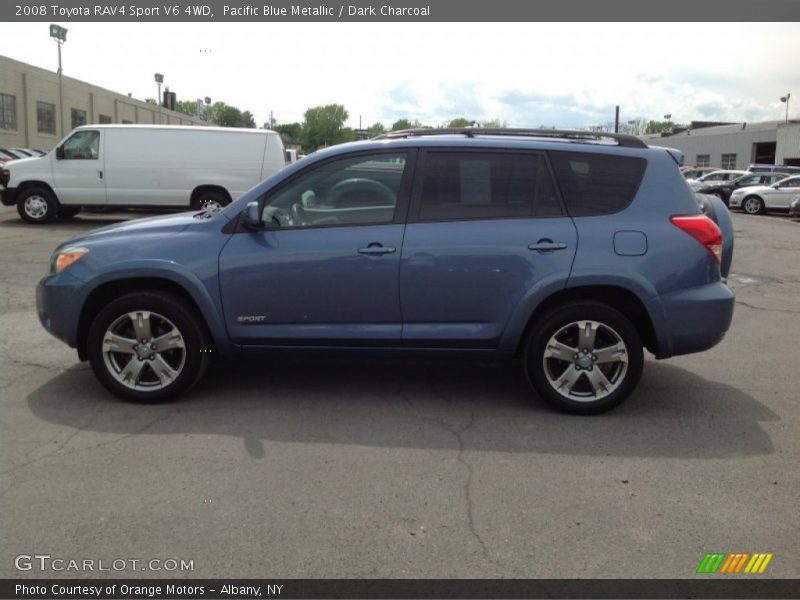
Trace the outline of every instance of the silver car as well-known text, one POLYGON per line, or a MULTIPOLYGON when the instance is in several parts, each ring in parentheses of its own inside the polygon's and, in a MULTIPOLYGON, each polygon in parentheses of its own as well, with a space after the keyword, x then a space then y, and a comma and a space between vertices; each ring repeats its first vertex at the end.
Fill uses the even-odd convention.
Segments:
POLYGON ((727 182, 749 174, 749 171, 733 170, 719 170, 707 174, 688 182, 693 191, 696 192, 703 188, 716 184, 727 182))
POLYGON ((792 176, 769 186, 743 187, 736 190, 731 194, 729 205, 732 208, 740 208, 749 214, 760 214, 770 210, 788 211, 793 198, 800 193, 800 176, 792 176))
POLYGON ((800 195, 794 197, 790 203, 789 215, 793 217, 800 217, 800 195))

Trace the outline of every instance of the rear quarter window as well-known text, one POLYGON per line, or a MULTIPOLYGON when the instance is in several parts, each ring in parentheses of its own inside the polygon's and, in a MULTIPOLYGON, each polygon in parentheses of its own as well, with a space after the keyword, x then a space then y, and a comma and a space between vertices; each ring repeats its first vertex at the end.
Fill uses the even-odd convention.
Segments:
POLYGON ((624 210, 631 202, 636 195, 648 162, 644 158, 590 153, 551 151, 550 157, 568 213, 572 216, 588 216, 610 214, 624 210))

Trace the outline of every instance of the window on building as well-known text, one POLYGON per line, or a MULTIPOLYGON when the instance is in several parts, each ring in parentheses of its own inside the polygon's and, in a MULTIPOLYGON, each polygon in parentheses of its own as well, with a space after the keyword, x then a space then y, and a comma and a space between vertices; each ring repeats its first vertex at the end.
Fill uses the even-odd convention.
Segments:
POLYGON ((73 108, 71 110, 71 120, 72 128, 80 127, 86 124, 86 112, 87 111, 73 108))
POLYGON ((56 119, 55 104, 37 101, 36 105, 37 109, 37 127, 39 133, 52 134, 56 134, 56 119))
POLYGON ((697 167, 710 167, 710 155, 705 154, 703 155, 697 155, 695 165, 697 167))
POLYGON ((721 154, 721 169, 735 169, 737 155, 734 153, 727 154, 721 154))
POLYGON ((112 123, 112 119, 109 115, 100 114, 99 117, 99 123, 102 124, 110 124, 112 123))
POLYGON ((0 94, 0 129, 9 129, 16 130, 17 126, 16 115, 16 98, 14 95, 4 94, 0 94))

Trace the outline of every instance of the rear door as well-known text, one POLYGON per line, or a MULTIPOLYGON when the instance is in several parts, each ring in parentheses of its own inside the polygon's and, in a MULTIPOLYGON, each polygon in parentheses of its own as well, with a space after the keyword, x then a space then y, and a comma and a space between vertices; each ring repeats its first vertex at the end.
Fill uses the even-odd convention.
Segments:
POLYGON ((424 152, 415 179, 414 191, 400 265, 400 295, 403 317, 403 345, 409 347, 496 348, 504 329, 516 306, 533 286, 555 278, 567 279, 577 244, 576 229, 571 219, 564 215, 547 159, 543 153, 520 151, 430 149, 424 152))
POLYGON ((788 209, 793 198, 800 194, 800 177, 792 177, 779 182, 766 194, 767 198, 766 200, 767 208, 788 209))

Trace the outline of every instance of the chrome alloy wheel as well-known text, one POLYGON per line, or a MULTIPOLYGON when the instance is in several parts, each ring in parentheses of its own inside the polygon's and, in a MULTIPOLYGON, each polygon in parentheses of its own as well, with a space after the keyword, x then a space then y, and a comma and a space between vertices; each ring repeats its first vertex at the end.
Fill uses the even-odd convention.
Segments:
POLYGON ((761 210, 761 201, 757 198, 753 197, 749 197, 744 201, 743 208, 746 213, 753 215, 758 214, 761 210))
POLYGON ((613 328, 597 321, 586 320, 572 322, 558 330, 548 341, 543 356, 544 373, 550 386, 562 397, 579 402, 595 401, 605 397, 617 390, 624 380, 628 369, 628 350, 622 338, 613 328))
POLYGON ((48 210, 48 205, 46 200, 42 196, 36 195, 31 195, 24 200, 23 209, 28 216, 33 219, 40 219, 44 217, 48 210))
POLYGON ((201 200, 199 209, 204 211, 209 210, 215 212, 219 211, 224 207, 219 201, 215 199, 210 198, 208 199, 201 200))
POLYGON ((107 329, 103 337, 102 347, 103 359, 108 372, 121 384, 129 388, 144 392, 160 390, 171 384, 181 373, 186 362, 186 349, 183 336, 176 326, 166 318, 158 313, 146 311, 135 311, 124 314, 115 320, 107 329))

